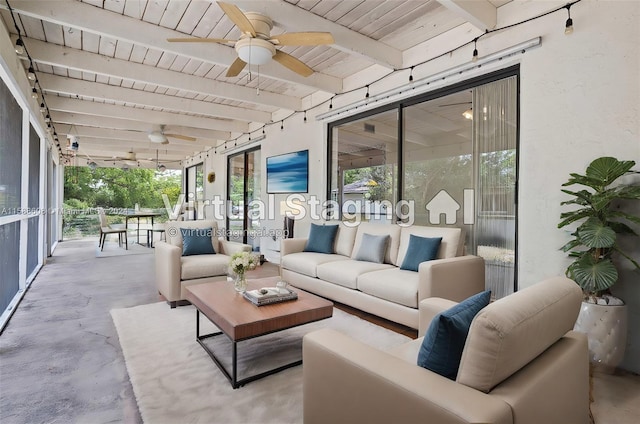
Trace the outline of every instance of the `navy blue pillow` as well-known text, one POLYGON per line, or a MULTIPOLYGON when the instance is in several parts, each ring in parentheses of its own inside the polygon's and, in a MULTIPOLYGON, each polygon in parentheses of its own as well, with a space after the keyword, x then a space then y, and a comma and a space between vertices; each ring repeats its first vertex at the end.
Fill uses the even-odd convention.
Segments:
POLYGON ((435 316, 426 333, 418 355, 418 365, 455 381, 463 350, 472 320, 480 310, 489 304, 491 291, 487 290, 470 297, 449 309, 435 316))
POLYGON ((308 240, 304 249, 305 252, 313 252, 330 254, 334 253, 334 242, 338 229, 338 225, 318 225, 312 223, 308 240))
POLYGON ((183 240, 183 249, 182 256, 198 255, 205 254, 214 254, 216 253, 212 243, 212 228, 180 228, 183 240))
POLYGON ((411 234, 410 237, 408 248, 403 261, 399 269, 414 271, 418 271, 419 263, 436 259, 441 242, 442 237, 432 238, 421 237, 411 234))

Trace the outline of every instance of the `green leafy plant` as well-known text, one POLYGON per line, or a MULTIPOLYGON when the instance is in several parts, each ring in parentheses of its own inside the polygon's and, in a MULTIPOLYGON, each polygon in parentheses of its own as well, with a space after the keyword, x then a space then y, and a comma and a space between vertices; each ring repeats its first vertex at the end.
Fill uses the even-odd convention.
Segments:
POLYGON ((574 280, 582 289, 587 299, 593 299, 607 293, 618 279, 618 271, 611 257, 615 252, 630 261, 636 268, 640 268, 639 263, 620 249, 617 243, 618 235, 623 234, 638 236, 627 223, 632 222, 640 224, 640 217, 615 209, 615 204, 622 199, 640 200, 640 185, 612 185, 617 179, 631 171, 636 161, 620 161, 612 157, 602 157, 595 160, 588 166, 584 175, 571 173, 570 178, 563 186, 581 185, 589 188, 576 191, 564 189, 561 191, 574 197, 570 200, 564 201, 560 205, 578 205, 577 209, 561 213, 558 229, 576 222, 581 222, 572 234, 573 238, 560 249, 576 259, 567 267, 566 275, 574 280))

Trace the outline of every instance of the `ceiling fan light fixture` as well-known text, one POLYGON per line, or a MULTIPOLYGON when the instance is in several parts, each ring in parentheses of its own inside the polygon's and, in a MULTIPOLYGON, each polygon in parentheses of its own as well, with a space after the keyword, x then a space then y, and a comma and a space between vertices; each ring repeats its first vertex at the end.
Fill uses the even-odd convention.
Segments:
POLYGON ((166 166, 163 164, 158 164, 157 168, 159 172, 163 172, 166 171, 166 166))
POLYGON ((236 43, 235 48, 240 59, 245 62, 252 65, 263 65, 271 61, 276 52, 275 46, 268 41, 256 38, 243 38, 236 43))
POLYGON ((169 143, 168 139, 162 132, 158 131, 153 131, 148 134, 148 137, 151 142, 161 144, 165 144, 169 143))

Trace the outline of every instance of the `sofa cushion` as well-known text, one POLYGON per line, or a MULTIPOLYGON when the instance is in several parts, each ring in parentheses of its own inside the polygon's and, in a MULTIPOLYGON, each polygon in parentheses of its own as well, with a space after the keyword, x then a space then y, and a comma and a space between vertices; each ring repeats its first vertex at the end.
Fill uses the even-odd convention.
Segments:
POLYGON ((402 227, 400 236, 398 252, 398 263, 402 265, 407 252, 410 240, 410 236, 413 235, 432 238, 437 237, 442 237, 438 252, 437 259, 450 258, 462 255, 464 240, 462 236, 462 230, 459 228, 448 228, 442 227, 420 226, 415 225, 402 227))
POLYGON ((340 222, 334 246, 335 253, 346 256, 350 257, 352 253, 356 236, 357 228, 351 225, 340 222))
POLYGON ((418 308, 418 288, 419 276, 416 272, 401 270, 395 267, 392 268, 366 273, 359 276, 357 282, 357 289, 370 295, 402 305, 413 308, 418 308))
POLYGON ((370 262, 348 259, 339 263, 324 263, 317 266, 317 277, 325 281, 353 289, 357 289, 357 280, 360 275, 370 272, 379 270, 392 268, 392 266, 387 264, 381 264, 370 262))
POLYGON ((193 221, 171 221, 166 223, 166 232, 165 230, 166 241, 170 244, 177 246, 182 250, 183 243, 182 234, 180 229, 185 228, 212 228, 211 236, 213 249, 217 252, 220 252, 219 241, 218 237, 219 237, 217 222, 212 220, 195 220, 193 221))
POLYGON ((212 228, 182 228, 180 229, 183 241, 182 252, 182 256, 210 254, 215 254, 216 252, 213 247, 211 238, 212 228))
POLYGON ((400 268, 405 270, 418 272, 419 263, 427 261, 434 260, 437 256, 442 237, 432 238, 420 237, 410 233, 410 239, 407 251, 401 264, 400 268))
POLYGON ((336 235, 338 229, 338 225, 320 225, 312 223, 308 239, 304 249, 305 252, 313 252, 329 254, 334 253, 334 243, 336 235))
POLYGON ((468 298, 451 308, 436 315, 427 329, 418 356, 418 365, 453 380, 457 376, 460 360, 471 323, 478 312, 489 304, 490 298, 490 291, 484 291, 468 298))
POLYGON ((487 392, 529 363, 573 328, 580 309, 582 292, 576 283, 564 277, 554 277, 519 291, 496 301, 480 312, 472 323, 462 356, 457 381, 480 391, 487 392))
POLYGON ((350 257, 354 258, 359 250, 362 243, 362 238, 365 233, 373 235, 389 235, 390 239, 386 250, 384 263, 396 265, 398 264, 398 248, 400 240, 400 227, 397 225, 393 225, 378 223, 362 222, 357 225, 357 231, 353 251, 350 257))
POLYGON ((377 263, 383 263, 389 240, 389 235, 373 235, 366 233, 363 234, 360 246, 354 258, 355 260, 372 262, 377 263))
POLYGON ((201 255, 185 256, 181 257, 181 280, 186 280, 209 277, 226 275, 227 273, 230 257, 226 255, 218 254, 214 254, 210 255, 201 255))
POLYGON ((314 278, 318 277, 316 269, 320 264, 339 261, 349 260, 349 258, 347 257, 335 254, 328 254, 313 252, 299 252, 286 255, 282 258, 282 267, 289 270, 314 278))

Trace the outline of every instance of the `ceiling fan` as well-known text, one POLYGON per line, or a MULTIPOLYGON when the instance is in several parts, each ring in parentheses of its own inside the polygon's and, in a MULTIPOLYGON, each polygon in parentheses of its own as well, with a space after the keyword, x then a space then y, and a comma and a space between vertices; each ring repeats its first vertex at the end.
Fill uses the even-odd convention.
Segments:
POLYGON ((286 33, 271 37, 270 32, 273 27, 272 19, 259 13, 253 12, 243 13, 237 6, 222 2, 217 2, 220 7, 230 20, 241 30, 242 34, 239 40, 235 40, 211 38, 168 38, 168 42, 192 42, 233 43, 238 57, 231 65, 226 73, 226 77, 235 77, 243 70, 248 63, 252 65, 262 65, 267 63, 272 59, 291 70, 305 77, 311 76, 315 72, 308 66, 296 58, 280 50, 276 50, 276 46, 311 46, 333 44, 335 39, 329 32, 310 32, 286 33))
POLYGON ((154 143, 161 144, 168 144, 169 142, 168 138, 173 138, 182 140, 187 141, 194 141, 198 140, 194 137, 187 136, 178 134, 174 134, 166 133, 164 131, 165 126, 161 124, 159 130, 154 130, 150 131, 147 135, 150 141, 154 143))

